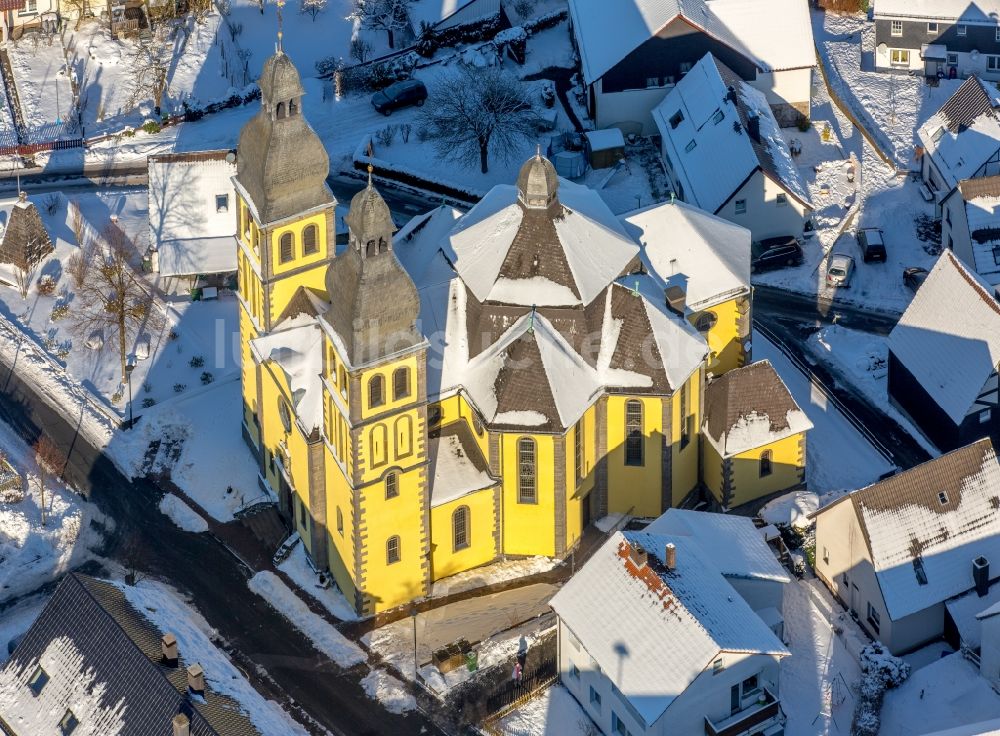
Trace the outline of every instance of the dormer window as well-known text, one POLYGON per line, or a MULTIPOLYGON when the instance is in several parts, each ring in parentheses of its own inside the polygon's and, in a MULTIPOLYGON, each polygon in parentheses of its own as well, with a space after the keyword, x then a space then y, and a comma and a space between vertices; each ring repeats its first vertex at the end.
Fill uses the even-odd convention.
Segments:
POLYGON ((946 491, 942 491, 938 493, 938 500, 941 505, 946 505, 949 501, 946 491))

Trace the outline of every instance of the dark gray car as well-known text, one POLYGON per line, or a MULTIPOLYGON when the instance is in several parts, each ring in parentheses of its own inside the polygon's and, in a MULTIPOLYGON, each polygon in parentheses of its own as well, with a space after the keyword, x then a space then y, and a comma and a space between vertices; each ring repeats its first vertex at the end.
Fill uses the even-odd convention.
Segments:
POLYGON ((376 110, 388 116, 394 110, 413 105, 422 106, 428 95, 426 87, 420 80, 408 80, 397 82, 374 94, 370 100, 376 110))

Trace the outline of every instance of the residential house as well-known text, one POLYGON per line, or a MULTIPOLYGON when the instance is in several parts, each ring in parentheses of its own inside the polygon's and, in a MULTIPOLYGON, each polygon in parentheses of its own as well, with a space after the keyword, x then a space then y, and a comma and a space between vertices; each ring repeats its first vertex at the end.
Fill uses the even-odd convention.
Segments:
POLYGON ((673 307, 704 335, 709 347, 709 372, 718 375, 743 365, 750 358, 750 326, 752 321, 750 279, 750 231, 678 200, 673 200, 627 213, 619 218, 627 232, 641 247, 640 255, 649 273, 662 275, 662 289, 674 295, 673 307))
POLYGON ((879 0, 874 6, 875 44, 875 65, 877 69, 919 70, 928 76, 964 77, 974 73, 988 79, 1000 79, 1000 4, 995 0, 879 0))
POLYGON ((569 7, 573 40, 581 58, 583 78, 588 90, 588 112, 598 128, 621 127, 627 132, 650 134, 657 131, 650 112, 661 102, 668 91, 683 78, 706 53, 713 54, 761 92, 783 126, 793 125, 803 116, 809 117, 812 73, 816 60, 807 0, 770 0, 765 13, 757 0, 625 0, 611 3, 604 0, 570 0, 569 7))
POLYGON ((653 111, 653 117, 662 139, 662 154, 670 185, 678 198, 750 230, 753 240, 786 235, 802 237, 806 222, 811 218, 812 206, 806 188, 764 95, 745 81, 712 54, 706 54, 676 85, 653 111))
POLYGON ((974 271, 995 290, 1000 283, 1000 175, 963 180, 959 184, 961 206, 956 209, 956 216, 947 223, 948 233, 946 242, 967 267, 974 271))
POLYGON ((953 249, 971 266, 973 261, 965 233, 968 227, 959 188, 963 180, 1000 175, 1000 92, 974 75, 964 82, 959 88, 917 131, 918 142, 917 155, 923 181, 933 198, 937 216, 942 219, 942 244, 953 249))
POLYGON ((60 5, 59 0, 0 0, 0 42, 5 42, 9 39, 19 39, 27 32, 47 32, 54 33, 57 27, 60 5))
POLYGON ((198 285, 221 286, 236 279, 237 261, 232 239, 236 224, 236 196, 232 179, 237 170, 235 152, 227 150, 155 155, 148 157, 148 199, 150 238, 149 255, 153 272, 160 274, 162 290, 185 292, 198 285))
POLYGON ((933 733, 926 733, 922 736, 997 736, 1000 732, 1000 719, 990 719, 990 720, 967 724, 932 732, 933 733))
MULTIPOLYGON (((996 601, 991 605, 981 609, 976 618, 979 625, 979 648, 973 651, 978 655, 981 675, 987 679, 994 688, 1000 688, 1000 601, 996 601)), ((1000 721, 994 726, 1000 731, 1000 721)))
POLYGON ((996 433, 999 425, 997 366, 1000 362, 1000 305, 991 286, 970 270, 950 251, 945 250, 888 337, 888 396, 893 405, 905 412, 922 432, 942 450, 948 450, 996 433))
POLYGON ((71 572, 63 580, 0 672, 0 733, 16 736, 65 736, 74 732, 112 736, 148 736, 152 734, 173 734, 177 736, 260 736, 237 701, 206 686, 205 671, 196 652, 179 651, 177 638, 170 632, 161 632, 130 603, 121 589, 114 584, 71 572))
POLYGON ((705 392, 706 409, 702 448, 703 481, 715 506, 730 509, 775 493, 802 486, 805 480, 806 436, 812 425, 770 363, 765 360, 729 372, 709 382, 705 392))
POLYGON ((784 719, 779 698, 779 663, 790 652, 705 555, 701 545, 688 536, 639 532, 616 532, 554 596, 550 603, 557 616, 557 647, 561 681, 606 736, 689 734, 781 733, 784 719))
POLYGON ((905 653, 941 636, 946 632, 946 602, 971 590, 981 592, 989 586, 991 561, 1000 560, 1000 514, 996 513, 1000 489, 1000 468, 991 440, 983 439, 849 494, 810 515, 816 522, 815 573, 873 637, 879 639, 895 654, 905 653))
POLYGON ((791 582, 791 577, 778 559, 778 552, 767 541, 767 530, 756 526, 752 518, 736 515, 672 508, 649 524, 644 531, 651 534, 663 534, 688 538, 698 546, 704 558, 717 568, 730 584, 771 629, 779 639, 783 639, 783 598, 785 585, 791 582))

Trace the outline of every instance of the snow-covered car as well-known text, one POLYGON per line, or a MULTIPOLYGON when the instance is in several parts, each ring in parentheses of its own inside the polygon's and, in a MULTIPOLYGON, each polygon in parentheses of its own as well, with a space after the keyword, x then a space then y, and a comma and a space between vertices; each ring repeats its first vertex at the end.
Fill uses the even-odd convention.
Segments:
POLYGON ((909 267, 904 269, 903 274, 904 285, 915 293, 922 284, 928 275, 928 269, 921 267, 909 267))
POLYGON ((827 269, 826 280, 827 285, 833 287, 849 288, 855 267, 855 261, 851 256, 840 254, 832 255, 827 269))
POLYGON ((427 98, 427 89, 423 82, 416 80, 407 80, 392 84, 382 90, 375 93, 371 99, 372 104, 377 111, 387 116, 394 110, 411 105, 422 106, 427 98))
POLYGON ((884 242, 882 229, 876 228, 864 228, 858 230, 856 234, 856 238, 859 245, 862 258, 865 263, 877 261, 885 263, 887 256, 886 247, 884 242))

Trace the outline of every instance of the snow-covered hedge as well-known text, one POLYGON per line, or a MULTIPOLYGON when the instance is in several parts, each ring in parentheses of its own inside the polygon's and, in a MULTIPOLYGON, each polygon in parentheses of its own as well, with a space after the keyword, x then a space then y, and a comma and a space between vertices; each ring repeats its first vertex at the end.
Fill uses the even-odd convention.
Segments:
POLYGON ((875 642, 863 648, 860 654, 860 662, 863 674, 859 689, 859 696, 856 706, 852 731, 853 736, 877 736, 880 728, 880 713, 885 691, 899 686, 910 676, 911 666, 899 657, 892 656, 881 642, 875 642))

